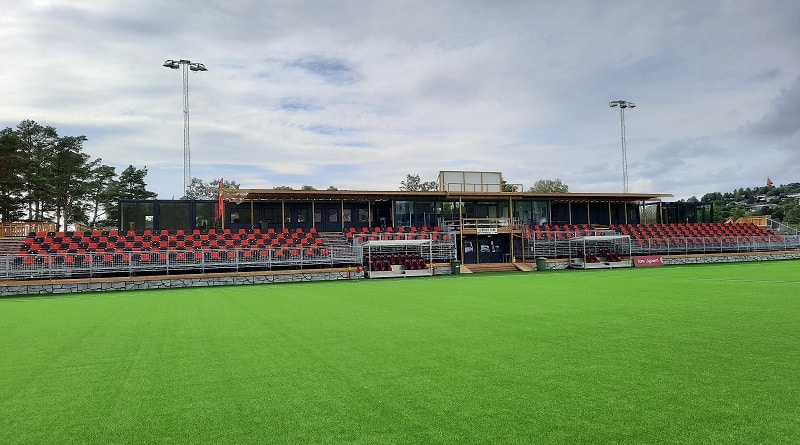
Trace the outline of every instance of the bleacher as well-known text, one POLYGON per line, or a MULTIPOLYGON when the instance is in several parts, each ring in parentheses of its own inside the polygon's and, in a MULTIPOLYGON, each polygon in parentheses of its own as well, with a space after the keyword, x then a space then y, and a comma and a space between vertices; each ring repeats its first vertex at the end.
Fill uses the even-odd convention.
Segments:
POLYGON ((438 226, 429 227, 423 226, 419 228, 412 226, 407 228, 402 226, 397 228, 390 226, 384 228, 377 226, 371 229, 364 225, 360 230, 355 227, 351 227, 345 231, 345 237, 353 244, 361 244, 368 241, 376 241, 381 240, 385 241, 396 240, 417 240, 448 241, 451 239, 451 235, 440 230, 438 226))
POLYGON ((538 225, 526 227, 527 256, 566 257, 570 254, 569 240, 577 237, 599 235, 627 235, 631 237, 631 253, 636 255, 741 252, 789 250, 800 248, 800 239, 795 236, 786 236, 774 233, 767 229, 751 223, 687 223, 683 224, 629 224, 611 225, 607 227, 593 227, 585 224, 579 225, 538 225))
POLYGON ((306 232, 301 228, 294 230, 285 229, 278 231, 271 229, 263 232, 259 229, 219 230, 214 229, 185 231, 181 230, 136 231, 37 232, 28 235, 15 255, 5 256, 5 264, 0 264, 0 273, 5 273, 5 278, 36 276, 64 276, 124 273, 131 274, 148 271, 172 272, 181 270, 204 271, 211 269, 227 269, 289 267, 320 265, 353 264, 358 262, 351 248, 329 247, 315 229, 306 232))

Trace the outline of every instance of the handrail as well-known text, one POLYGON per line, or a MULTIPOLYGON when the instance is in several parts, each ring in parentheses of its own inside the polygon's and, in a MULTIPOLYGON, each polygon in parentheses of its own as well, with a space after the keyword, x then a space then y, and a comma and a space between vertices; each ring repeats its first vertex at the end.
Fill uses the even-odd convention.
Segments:
POLYGON ((0 237, 24 237, 33 232, 56 232, 56 224, 52 222, 11 222, 9 223, 0 223, 0 237))

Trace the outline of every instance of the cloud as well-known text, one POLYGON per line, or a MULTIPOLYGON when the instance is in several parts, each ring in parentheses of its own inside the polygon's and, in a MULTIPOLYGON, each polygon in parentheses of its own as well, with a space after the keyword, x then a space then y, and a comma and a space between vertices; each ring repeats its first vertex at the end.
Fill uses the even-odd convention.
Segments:
POLYGON ((780 93, 774 100, 771 107, 760 120, 750 125, 750 129, 756 136, 774 139, 786 138, 796 134, 800 131, 800 77, 799 75, 788 89, 781 89, 780 93))
POLYGON ((505 180, 529 186, 539 179, 561 177, 575 191, 620 191, 621 183, 619 113, 608 108, 608 100, 625 99, 639 106, 626 114, 630 190, 673 193, 679 197, 760 184, 768 174, 776 181, 796 182, 796 157, 800 67, 800 34, 794 21, 800 14, 800 4, 743 0, 734 7, 723 1, 652 3, 563 1, 559 2, 410 1, 397 4, 383 2, 255 1, 64 1, 15 2, 0 18, 0 47, 5 61, 0 77, 0 126, 14 126, 25 118, 88 137, 86 152, 116 166, 148 164, 148 182, 163 196, 180 195, 183 145, 181 72, 162 68, 164 59, 187 58, 207 65, 209 72, 189 73, 192 173, 207 179, 224 175, 248 187, 311 184, 319 188, 396 189, 406 173, 419 173, 424 180, 434 180, 439 170, 469 169, 503 172, 505 180))

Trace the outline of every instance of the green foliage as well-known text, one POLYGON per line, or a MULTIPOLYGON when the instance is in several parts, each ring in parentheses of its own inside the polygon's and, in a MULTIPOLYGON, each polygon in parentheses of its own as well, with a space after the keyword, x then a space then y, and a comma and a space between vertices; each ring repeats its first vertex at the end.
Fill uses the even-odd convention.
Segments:
POLYGON ((157 197, 156 193, 147 190, 144 179, 148 171, 146 166, 139 169, 130 164, 120 175, 117 184, 116 196, 120 199, 151 199, 157 197))
POLYGON ((23 153, 23 144, 18 135, 10 127, 0 131, 0 174, 0 222, 7 222, 16 221, 24 215, 23 202, 23 193, 25 186, 25 181, 22 175, 25 164, 23 153))
POLYGON ((715 221, 722 222, 731 219, 735 220, 743 216, 754 215, 768 216, 773 219, 795 225, 800 223, 795 217, 793 210, 797 205, 797 194, 800 194, 800 183, 790 183, 777 186, 768 186, 752 188, 740 188, 727 193, 713 192, 704 194, 701 202, 710 202, 714 204, 715 221))
POLYGON ((16 221, 22 218, 40 221, 55 221, 58 228, 77 222, 112 226, 117 224, 117 199, 122 198, 146 199, 156 197, 155 193, 147 191, 144 181, 147 171, 130 166, 117 181, 114 167, 105 165, 84 152, 83 145, 87 138, 83 136, 59 136, 55 128, 41 125, 31 120, 23 120, 15 129, 5 128, 0 134, 0 221, 16 221))
POLYGON ((535 182, 533 186, 529 188, 528 192, 535 193, 569 193, 569 186, 557 178, 553 180, 549 179, 541 179, 535 182))
MULTIPOLYGON (((208 200, 217 199, 220 179, 213 179, 207 182, 203 182, 203 180, 194 176, 190 182, 187 192, 181 199, 208 200)), ((240 189, 240 184, 232 180, 223 180, 223 188, 228 189, 240 189)))
POLYGON ((399 190, 404 191, 435 191, 437 188, 437 183, 434 181, 429 181, 425 182, 421 181, 420 176, 418 175, 407 174, 406 178, 403 182, 402 180, 399 190))

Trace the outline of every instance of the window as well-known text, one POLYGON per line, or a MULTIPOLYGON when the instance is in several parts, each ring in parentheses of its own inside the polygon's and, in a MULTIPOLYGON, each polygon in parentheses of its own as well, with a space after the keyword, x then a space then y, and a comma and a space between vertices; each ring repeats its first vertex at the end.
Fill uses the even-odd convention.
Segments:
POLYGON ((154 202, 126 202, 121 205, 121 216, 120 214, 121 228, 124 230, 136 230, 153 229, 154 202))

